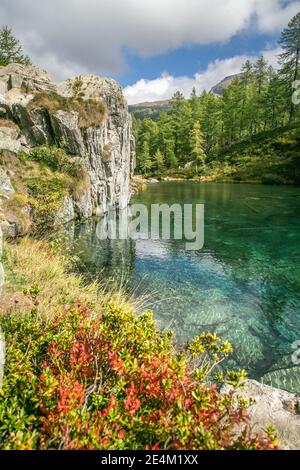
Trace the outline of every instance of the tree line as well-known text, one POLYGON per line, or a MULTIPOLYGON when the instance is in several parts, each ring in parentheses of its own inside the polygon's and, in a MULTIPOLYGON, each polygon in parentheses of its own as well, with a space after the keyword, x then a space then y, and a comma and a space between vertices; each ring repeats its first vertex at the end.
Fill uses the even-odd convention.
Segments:
POLYGON ((278 57, 279 66, 278 70, 268 64, 263 55, 254 63, 247 61, 243 66, 240 73, 224 91, 221 97, 205 91, 198 97, 194 88, 189 99, 185 99, 179 91, 172 97, 170 110, 161 113, 156 121, 148 117, 142 120, 138 120, 133 117, 134 130, 137 148, 137 171, 144 174, 159 173, 165 169, 169 169, 188 166, 193 164, 204 165, 206 161, 217 159, 220 151, 225 148, 265 131, 281 128, 300 119, 300 107, 293 103, 292 98, 297 82, 300 78, 300 11, 290 22, 282 33, 279 43, 283 51, 278 57))

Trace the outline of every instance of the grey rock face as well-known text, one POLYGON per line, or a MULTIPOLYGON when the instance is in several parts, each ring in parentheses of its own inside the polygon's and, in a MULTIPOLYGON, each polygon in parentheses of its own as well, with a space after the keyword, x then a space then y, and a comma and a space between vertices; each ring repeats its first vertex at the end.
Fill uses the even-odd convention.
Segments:
POLYGON ((22 148, 22 144, 19 138, 17 129, 12 127, 2 127, 0 121, 0 144, 1 148, 12 152, 18 153, 22 148))
POLYGON ((61 209, 59 211, 56 216, 56 225, 61 225, 71 221, 74 220, 75 216, 74 206, 72 198, 69 196, 65 196, 61 209))
MULTIPOLYGON (((10 195, 14 193, 15 191, 13 187, 9 176, 4 169, 0 167, 0 196, 3 195, 10 195)), ((1 138, 1 132, 0 134, 0 140, 1 138)))
MULTIPOLYGON (((272 425, 277 429, 280 447, 285 449, 296 450, 300 450, 300 416, 298 408, 299 404, 299 397, 294 394, 267 386, 255 381, 249 380, 244 389, 238 390, 238 395, 242 396, 246 399, 253 398, 256 402, 249 408, 253 430, 259 432, 265 429, 268 425, 272 425)), ((226 387, 223 391, 226 393, 227 391, 226 387)))
POLYGON ((19 89, 26 93, 46 90, 53 91, 55 90, 55 85, 51 83, 51 79, 47 71, 31 66, 27 66, 19 64, 10 64, 5 67, 0 67, 0 93, 3 94, 12 89, 19 89))
MULTIPOLYGON (((4 371, 5 357, 5 343, 4 336, 1 329, 1 325, 0 328, 0 388, 2 383, 4 371)), ((3 266, 1 260, 2 260, 3 248, 3 238, 1 226, 0 227, 0 296, 1 296, 4 283, 4 271, 3 266)))
POLYGON ((3 271, 3 267, 1 262, 3 254, 3 236, 1 226, 0 227, 0 295, 1 295, 4 279, 3 271))
POLYGON ((90 180, 90 184, 84 195, 78 201, 74 201, 75 211, 84 217, 89 217, 94 213, 104 213, 111 205, 123 208, 128 205, 131 194, 130 184, 135 164, 135 150, 131 127, 131 119, 128 108, 120 87, 114 80, 89 76, 85 76, 75 79, 70 79, 58 84, 52 83, 47 72, 33 67, 12 64, 8 66, 0 68, 0 112, 7 119, 13 120, 18 126, 20 130, 19 136, 10 132, 4 138, 0 138, 0 149, 7 148, 16 152, 21 149, 25 150, 35 146, 48 145, 56 145, 63 146, 68 153, 80 158, 87 170, 90 180), (80 124, 80 113, 71 106, 66 109, 57 109, 53 112, 43 108, 30 109, 28 105, 36 93, 41 91, 58 95, 63 99, 70 98, 96 102, 103 103, 105 111, 100 119, 84 127, 80 124))

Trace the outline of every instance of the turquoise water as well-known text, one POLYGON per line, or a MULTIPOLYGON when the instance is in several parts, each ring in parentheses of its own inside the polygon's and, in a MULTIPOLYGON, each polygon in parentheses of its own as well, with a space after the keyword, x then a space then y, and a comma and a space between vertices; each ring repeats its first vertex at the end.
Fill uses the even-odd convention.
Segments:
POLYGON ((203 330, 216 333, 233 344, 235 351, 228 366, 245 368, 251 377, 268 384, 300 392, 300 367, 292 363, 292 343, 300 338, 300 189, 291 187, 271 187, 258 185, 204 184, 177 182, 151 184, 145 192, 135 197, 133 201, 148 205, 155 203, 205 204, 205 244, 203 250, 196 252, 186 252, 183 241, 98 241, 93 224, 76 227, 76 251, 79 257, 79 268, 92 278, 96 276, 111 278, 126 287, 131 295, 144 298, 139 308, 152 308, 160 328, 172 328, 179 343, 186 342, 203 330))

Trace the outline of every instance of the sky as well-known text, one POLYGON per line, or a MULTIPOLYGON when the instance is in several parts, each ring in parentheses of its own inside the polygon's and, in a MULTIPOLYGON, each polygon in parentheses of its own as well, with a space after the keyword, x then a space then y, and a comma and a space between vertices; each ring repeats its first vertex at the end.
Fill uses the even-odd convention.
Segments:
POLYGON ((49 71, 54 80, 58 81, 74 76, 89 74, 112 77, 120 82, 129 104, 170 98, 178 89, 187 97, 194 86, 198 93, 211 88, 228 75, 238 73, 242 65, 248 58, 253 61, 263 53, 272 65, 276 66, 279 50, 278 41, 281 32, 288 22, 300 9, 300 0, 0 0, 0 25, 8 24, 22 43, 25 51, 30 57, 33 63, 49 71))

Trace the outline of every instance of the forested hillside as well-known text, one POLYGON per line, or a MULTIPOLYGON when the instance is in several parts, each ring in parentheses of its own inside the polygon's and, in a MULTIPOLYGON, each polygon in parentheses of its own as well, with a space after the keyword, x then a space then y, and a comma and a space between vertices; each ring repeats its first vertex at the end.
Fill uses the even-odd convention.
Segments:
MULTIPOLYGON (((297 146, 300 142, 296 124, 300 121, 300 105, 297 105, 297 92, 300 76, 300 12, 290 22, 287 29, 283 31, 280 42, 283 52, 278 56, 279 69, 274 69, 262 56, 254 63, 247 61, 243 66, 241 72, 223 92, 221 96, 212 93, 204 92, 198 97, 195 88, 187 100, 179 91, 173 96, 170 109, 160 112, 158 118, 145 117, 142 121, 133 117, 137 144, 138 172, 148 175, 178 174, 178 170, 187 177, 196 176, 209 176, 214 174, 216 166, 222 166, 227 154, 230 164, 236 163, 236 156, 231 158, 231 154, 236 152, 237 144, 245 143, 241 158, 253 158, 254 167, 264 157, 277 158, 292 157, 291 152, 297 156, 297 146), (245 144, 249 150, 245 152, 245 144), (280 139, 280 145, 275 144, 280 139), (265 138, 268 150, 265 147, 265 138)), ((269 175, 265 172, 276 172, 282 165, 277 166, 269 164, 258 165, 260 177, 269 175)), ((289 170, 286 182, 292 182, 296 180, 289 170)), ((255 176, 245 173, 245 179, 255 176)))

